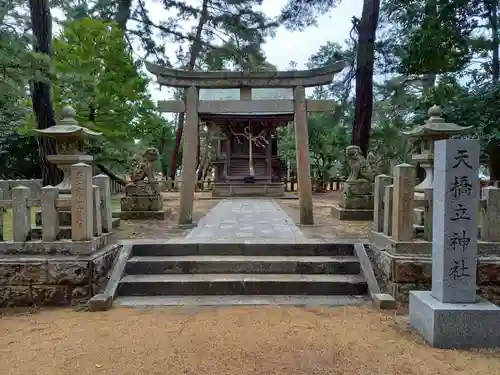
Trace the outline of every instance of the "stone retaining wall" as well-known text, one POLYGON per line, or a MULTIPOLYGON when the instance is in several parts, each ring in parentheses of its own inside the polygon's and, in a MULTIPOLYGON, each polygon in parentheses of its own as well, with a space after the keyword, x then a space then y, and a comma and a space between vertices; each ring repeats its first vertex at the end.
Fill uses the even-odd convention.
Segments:
POLYGON ((35 199, 40 199, 40 194, 42 186, 42 179, 32 179, 30 180, 0 180, 0 188, 3 192, 3 199, 8 200, 12 199, 11 192, 13 187, 21 186, 25 186, 29 188, 31 194, 30 198, 35 199))
MULTIPOLYGON (((377 248, 371 244, 369 251, 379 275, 383 280, 383 284, 387 285, 387 292, 391 294, 397 301, 407 303, 410 290, 431 290, 432 263, 431 265, 431 255, 419 255, 407 254, 403 255, 395 254, 377 248)), ((478 292, 492 302, 500 305, 500 256, 485 256, 480 258, 477 265, 478 269, 478 292)))
POLYGON ((4 255, 0 257, 0 307, 26 306, 37 305, 68 305, 87 300, 99 292, 107 280, 107 276, 122 245, 114 245, 107 246, 91 255, 83 256, 40 255, 28 257, 21 255, 4 255))

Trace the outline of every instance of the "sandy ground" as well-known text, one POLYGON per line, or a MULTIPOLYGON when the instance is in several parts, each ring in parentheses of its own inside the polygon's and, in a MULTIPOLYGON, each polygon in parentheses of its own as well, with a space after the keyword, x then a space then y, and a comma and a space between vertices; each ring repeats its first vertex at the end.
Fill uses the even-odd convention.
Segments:
POLYGON ((98 313, 86 313, 67 310, 45 311, 30 315, 0 317, 0 373, 7 375, 53 375, 80 374, 139 375, 143 374, 194 375, 300 374, 389 375, 397 374, 414 375, 464 374, 471 375, 500 374, 500 351, 465 351, 437 350, 427 347, 418 336, 389 316, 365 307, 349 307, 306 309, 289 307, 154 309, 140 312, 132 309, 119 309, 98 313))
MULTIPOLYGON (((142 238, 153 239, 157 239, 177 237, 183 237, 187 229, 179 228, 177 224, 177 213, 180 205, 178 193, 163 193, 164 201, 164 208, 171 208, 173 213, 171 217, 164 221, 152 220, 122 220, 118 229, 118 234, 121 239, 137 239, 142 238)), ((204 193, 201 194, 197 193, 196 198, 194 202, 193 219, 195 223, 205 215, 211 208, 217 204, 218 200, 214 200, 198 199, 207 195, 204 193)))
MULTIPOLYGON (((367 239, 372 226, 372 221, 343 221, 333 218, 330 212, 331 208, 334 204, 339 202, 341 192, 333 191, 322 194, 313 194, 313 210, 315 225, 311 227, 301 227, 302 232, 308 237, 328 241, 328 240, 351 239, 367 239)), ((297 224, 299 221, 299 200, 277 200, 280 205, 290 216, 297 224)))

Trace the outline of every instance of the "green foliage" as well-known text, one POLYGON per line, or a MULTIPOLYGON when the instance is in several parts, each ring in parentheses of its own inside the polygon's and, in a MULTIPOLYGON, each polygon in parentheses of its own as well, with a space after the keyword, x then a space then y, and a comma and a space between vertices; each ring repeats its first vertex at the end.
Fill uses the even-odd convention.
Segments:
POLYGON ((470 7, 470 1, 464 0, 437 0, 433 1, 423 0, 397 0, 386 4, 386 9, 392 16, 392 20, 397 20, 402 26, 394 31, 394 36, 398 36, 403 43, 400 52, 400 70, 405 73, 411 74, 455 72, 461 69, 469 63, 472 56, 469 42, 469 38, 476 25, 474 6, 470 7))
POLYGON ((69 22, 61 33, 54 41, 53 48, 54 52, 53 61, 57 76, 56 85, 54 89, 54 101, 60 105, 71 103, 77 111, 80 120, 84 123, 92 122, 88 125, 98 131, 102 131, 107 138, 119 140, 126 139, 129 135, 128 131, 135 120, 138 110, 146 96, 147 80, 138 74, 137 67, 132 58, 126 51, 126 47, 121 30, 114 24, 91 19, 69 22))
POLYGON ((92 146, 91 150, 99 160, 118 165, 126 163, 132 153, 139 152, 135 140, 149 137, 160 129, 167 126, 167 122, 156 114, 154 105, 147 92, 148 80, 138 72, 139 66, 127 51, 122 31, 114 22, 105 22, 94 19, 85 18, 83 19, 66 23, 61 33, 56 38, 53 45, 54 53, 53 62, 57 78, 54 84, 54 101, 59 108, 69 104, 77 110, 78 119, 81 124, 97 131, 102 132, 106 140, 92 146))
MULTIPOLYGON (((334 118, 330 115, 323 114, 308 117, 309 145, 309 151, 311 163, 311 169, 313 176, 317 177, 320 181, 324 181, 341 171, 344 160, 344 154, 345 148, 349 145, 350 137, 349 135, 350 131, 338 123, 334 122, 334 118)), ((295 139, 295 135, 292 128, 282 128, 279 133, 278 152, 285 160, 290 162, 292 166, 296 167, 295 139)))
POLYGON ((284 24, 288 28, 294 30, 303 30, 307 27, 315 25, 317 16, 326 13, 339 4, 341 0, 288 0, 282 10, 280 18, 280 22, 284 24))
POLYGON ((32 52, 30 45, 31 41, 27 32, 30 29, 26 27, 28 19, 24 3, 18 0, 14 0, 7 2, 3 2, 0 6, 0 178, 6 179, 11 178, 33 178, 40 177, 40 170, 38 160, 36 140, 19 132, 28 118, 31 107, 29 101, 29 81, 34 79, 41 80, 49 79, 49 64, 46 57, 32 52))

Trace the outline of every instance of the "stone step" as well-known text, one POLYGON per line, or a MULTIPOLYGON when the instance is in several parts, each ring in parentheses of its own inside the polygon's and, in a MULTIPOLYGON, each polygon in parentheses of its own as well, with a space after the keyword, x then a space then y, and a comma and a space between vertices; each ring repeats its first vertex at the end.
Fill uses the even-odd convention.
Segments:
POLYGON ((200 255, 229 255, 233 256, 237 255, 254 256, 322 256, 350 256, 354 255, 354 243, 301 243, 253 243, 249 244, 239 243, 177 243, 145 242, 133 245, 132 256, 177 256, 200 255))
POLYGON ((165 274, 222 273, 254 273, 259 274, 263 273, 286 274, 296 273, 301 274, 360 274, 360 264, 357 258, 353 256, 339 256, 335 257, 325 256, 228 256, 196 256, 159 256, 147 257, 136 256, 129 259, 126 266, 126 273, 130 275, 151 274, 165 274))
POLYGON ((174 306, 239 306, 272 305, 315 306, 328 306, 330 307, 352 305, 360 305, 371 301, 366 296, 331 296, 279 295, 223 295, 221 296, 151 296, 119 297, 114 302, 117 306, 130 307, 151 307, 174 306))
POLYGON ((367 291, 367 285, 362 275, 308 275, 286 274, 164 274, 162 275, 127 275, 123 277, 118 286, 118 296, 164 296, 207 295, 365 295, 367 291))

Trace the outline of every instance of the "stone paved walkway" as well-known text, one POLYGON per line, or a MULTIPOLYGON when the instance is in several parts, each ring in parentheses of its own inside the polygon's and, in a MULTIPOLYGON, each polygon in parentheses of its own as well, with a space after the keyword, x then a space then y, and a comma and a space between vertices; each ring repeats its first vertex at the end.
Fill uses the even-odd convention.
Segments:
POLYGON ((275 200, 271 199, 226 199, 221 201, 214 207, 201 219, 196 227, 184 238, 188 242, 231 242, 235 243, 280 242, 294 243, 301 242, 310 242, 275 200))

